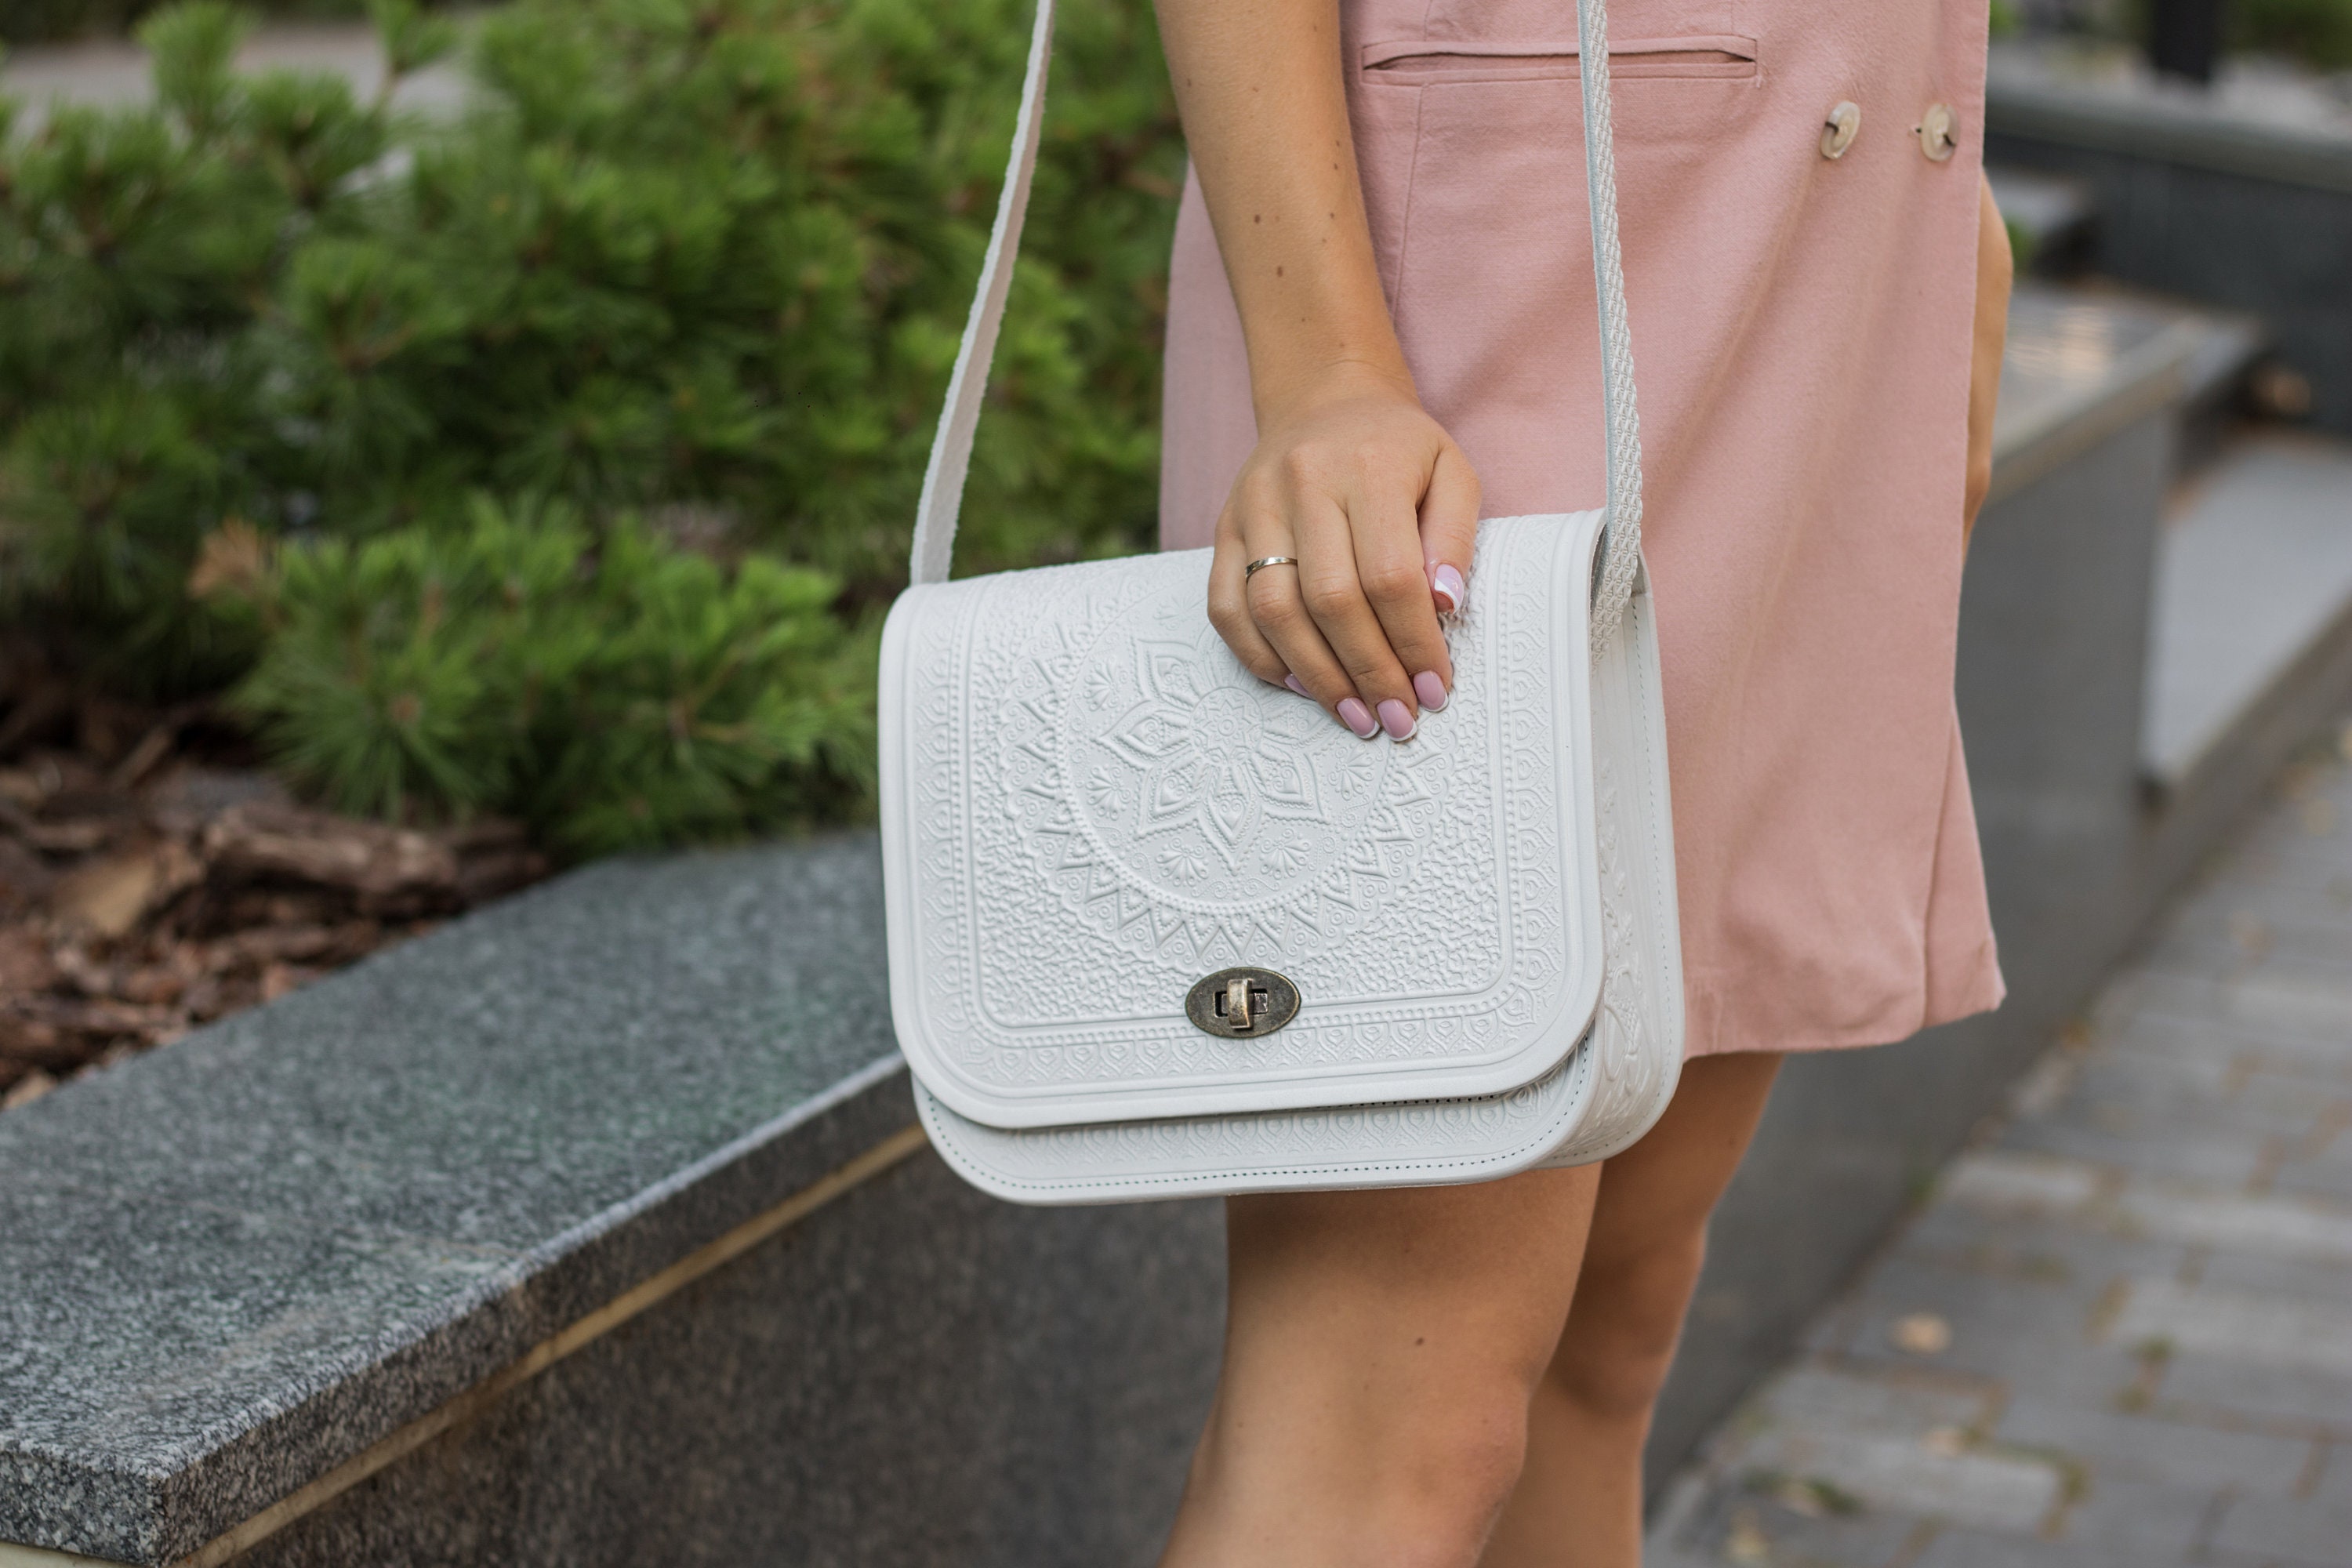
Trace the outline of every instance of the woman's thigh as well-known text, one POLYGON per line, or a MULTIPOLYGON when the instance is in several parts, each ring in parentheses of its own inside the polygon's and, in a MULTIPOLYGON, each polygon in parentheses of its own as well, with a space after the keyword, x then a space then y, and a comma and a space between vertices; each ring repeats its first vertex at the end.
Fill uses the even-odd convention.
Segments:
MULTIPOLYGON (((1423 1360, 1447 1359, 1482 1346, 1514 1345, 1543 1352, 1546 1329, 1556 1334, 1573 1294, 1599 1173, 1589 1170, 1532 1173, 1495 1182, 1441 1187, 1261 1195, 1232 1199, 1228 1205, 1233 1354, 1245 1357, 1279 1342, 1283 1355, 1375 1344, 1385 1351, 1430 1352, 1423 1360)), ((1404 1375, 1412 1363, 1401 1362, 1389 1372, 1404 1375)))
POLYGON ((1599 1261, 1619 1248, 1640 1248, 1643 1238, 1665 1228, 1702 1226, 1746 1152, 1783 1058, 1780 1053, 1743 1052, 1698 1058, 1685 1064, 1675 1095, 1654 1128, 1642 1140, 1604 1163, 1588 1258, 1599 1261))
POLYGON ((1375 1562, 1472 1563, 1523 1462, 1528 1404, 1568 1315, 1598 1171, 1529 1173, 1471 1186, 1236 1198, 1228 1203, 1229 1310, 1225 1369, 1164 1563, 1188 1568, 1259 1563, 1310 1568, 1375 1562))
POLYGON ((1249 1447, 1304 1445, 1320 1452, 1412 1441, 1400 1416, 1433 1436, 1454 1413, 1475 1424, 1514 1386, 1522 1399, 1540 1375, 1570 1310, 1599 1175, 1591 1170, 1532 1173, 1497 1182, 1447 1187, 1250 1196, 1228 1202, 1230 1277, 1226 1373, 1215 1424, 1229 1439, 1246 1430, 1249 1447))
POLYGON ((1653 1331, 1671 1338, 1681 1304, 1639 1288, 1667 1264, 1668 1280, 1695 1271, 1706 1217, 1745 1150, 1780 1058, 1762 1054, 1704 1058, 1687 1064, 1674 1100, 1646 1138, 1604 1164, 1459 1186, 1245 1196, 1228 1201, 1229 1312, 1225 1399, 1285 1398, 1307 1385, 1355 1391, 1335 1396, 1342 1405, 1361 1402, 1375 1428, 1379 1405, 1423 1387, 1439 1404, 1465 1375, 1523 1377, 1530 1386, 1561 1345, 1571 1315, 1621 1317, 1630 1309, 1665 1309, 1653 1331))
POLYGON ((1601 1169, 1576 1300, 1551 1371, 1596 1405, 1643 1415, 1674 1346, 1703 1258, 1707 1219, 1746 1152, 1782 1058, 1777 1053, 1738 1053, 1701 1058, 1686 1064, 1675 1098, 1658 1123, 1640 1142, 1605 1163, 1601 1169))

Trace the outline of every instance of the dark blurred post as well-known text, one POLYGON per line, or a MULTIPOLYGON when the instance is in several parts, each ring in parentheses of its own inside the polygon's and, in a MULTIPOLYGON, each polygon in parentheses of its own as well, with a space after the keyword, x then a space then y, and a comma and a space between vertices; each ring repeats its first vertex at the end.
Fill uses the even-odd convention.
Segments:
POLYGON ((2151 63, 2159 73, 2187 79, 2202 86, 2211 83, 2221 45, 2223 0, 2149 0, 2149 49, 2151 63))

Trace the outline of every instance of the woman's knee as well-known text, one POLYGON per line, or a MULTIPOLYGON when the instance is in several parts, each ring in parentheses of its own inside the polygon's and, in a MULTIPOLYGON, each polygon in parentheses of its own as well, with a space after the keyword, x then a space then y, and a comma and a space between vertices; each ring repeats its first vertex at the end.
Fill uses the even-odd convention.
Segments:
POLYGON ((1401 1556, 1379 1561, 1471 1564, 1517 1482, 1526 1459, 1530 1384, 1526 1379, 1497 1377, 1478 1387, 1457 1387, 1440 1405, 1417 1414, 1397 1428, 1395 1451, 1386 1457, 1382 1503, 1374 1531, 1392 1546, 1408 1548, 1401 1556))
POLYGON ((1323 1420, 1301 1422, 1222 1394, 1194 1462, 1188 1503, 1253 1540, 1310 1522, 1318 1561, 1381 1563, 1392 1568, 1470 1568, 1516 1485, 1525 1461, 1533 1374, 1497 1359, 1465 1355, 1434 1360, 1405 1378, 1373 1376, 1349 1389, 1322 1389, 1323 1420))
POLYGON ((1646 1420, 1672 1365, 1685 1314, 1704 1258, 1704 1230, 1695 1229, 1687 1234, 1663 1237, 1633 1253, 1589 1268, 1546 1379, 1548 1385, 1595 1418, 1624 1422, 1646 1420))
POLYGON ((1525 1353, 1487 1324, 1488 1332, 1456 1332, 1450 1346, 1441 1346, 1434 1333, 1412 1351, 1360 1368, 1356 1389, 1334 1401, 1351 1436, 1347 1444, 1378 1489, 1414 1500, 1417 1510, 1447 1518, 1480 1521, 1507 1498, 1524 1463, 1529 1404, 1546 1368, 1547 1355, 1525 1353))
POLYGON ((1598 1171, 1530 1175, 1470 1188, 1257 1197, 1228 1205, 1232 1276, 1225 1373, 1187 1513, 1229 1521, 1252 1538, 1311 1517, 1318 1531, 1349 1531, 1339 1561, 1471 1565, 1524 1467, 1529 1408, 1572 1300, 1598 1171))

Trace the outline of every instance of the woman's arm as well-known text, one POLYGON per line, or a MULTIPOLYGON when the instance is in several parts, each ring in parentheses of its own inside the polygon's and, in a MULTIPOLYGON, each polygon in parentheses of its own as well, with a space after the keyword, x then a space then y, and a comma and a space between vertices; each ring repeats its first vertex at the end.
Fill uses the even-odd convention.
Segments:
POLYGON ((1238 658, 1264 680, 1294 682, 1360 734, 1411 734, 1421 709, 1443 707, 1453 679, 1437 609, 1460 607, 1478 513, 1478 483, 1463 451, 1421 407, 1386 308, 1364 212, 1344 93, 1337 0, 1158 0, 1161 30, 1190 147, 1244 326, 1259 438, 1217 523, 1209 616, 1238 658), (1269 567, 1244 581, 1245 562, 1268 556, 1296 556, 1299 565, 1269 567))
POLYGON ((1980 181, 1979 218, 1977 244, 1977 284, 1974 308, 1963 528, 1965 540, 1989 491, 1992 471, 1992 437, 2013 271, 2011 244, 1988 181, 1980 181))

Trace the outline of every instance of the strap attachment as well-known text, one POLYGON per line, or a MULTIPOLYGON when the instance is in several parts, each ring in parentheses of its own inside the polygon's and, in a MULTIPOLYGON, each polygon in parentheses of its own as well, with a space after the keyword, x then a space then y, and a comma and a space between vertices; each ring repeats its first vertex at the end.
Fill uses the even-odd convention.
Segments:
POLYGON ((1008 168, 972 305, 948 388, 944 410, 929 458, 910 555, 910 584, 934 584, 947 581, 972 446, 1012 279, 1033 181, 1043 125, 1045 89, 1049 68, 1055 0, 1038 0, 1008 168))
MULTIPOLYGON (((1591 634, 1596 655, 1613 638, 1639 574, 1643 501, 1639 432, 1619 237, 1605 0, 1578 0, 1580 74, 1592 251, 1599 310, 1607 463, 1607 521, 1594 576, 1591 634)), ((919 584, 947 581, 970 458, 1029 198, 1042 132, 1045 89, 1049 66, 1055 0, 1038 0, 1019 111, 999 206, 927 468, 910 558, 909 582, 919 584)))

